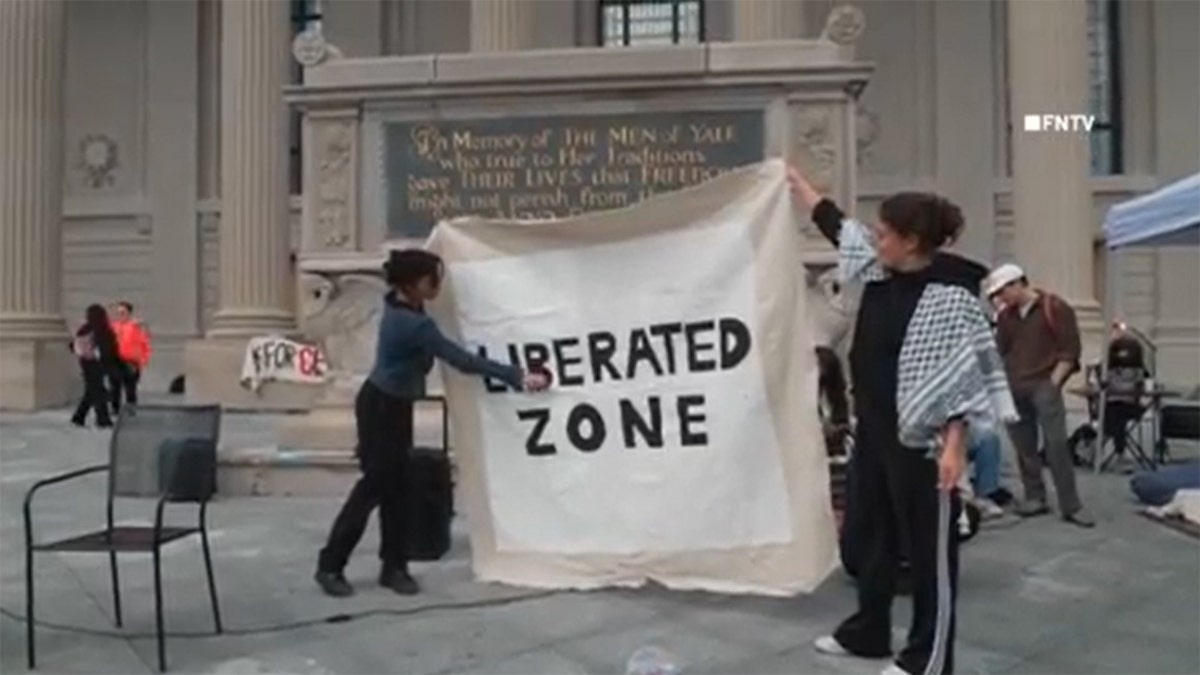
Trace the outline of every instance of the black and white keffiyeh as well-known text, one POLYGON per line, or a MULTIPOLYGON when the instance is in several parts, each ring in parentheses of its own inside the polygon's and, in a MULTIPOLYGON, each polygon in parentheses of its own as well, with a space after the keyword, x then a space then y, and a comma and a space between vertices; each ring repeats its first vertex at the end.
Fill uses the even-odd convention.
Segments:
MULTIPOLYGON (((965 421, 972 436, 994 430, 1002 423, 1015 422, 1018 418, 1001 360, 986 316, 979 300, 964 288, 932 282, 924 290, 911 319, 900 351, 897 396, 899 440, 907 447, 937 449, 942 430, 948 421, 957 417, 965 421)), ((870 233, 863 224, 852 218, 843 222, 839 239, 839 276, 845 285, 885 279, 889 274, 878 262, 870 233)))

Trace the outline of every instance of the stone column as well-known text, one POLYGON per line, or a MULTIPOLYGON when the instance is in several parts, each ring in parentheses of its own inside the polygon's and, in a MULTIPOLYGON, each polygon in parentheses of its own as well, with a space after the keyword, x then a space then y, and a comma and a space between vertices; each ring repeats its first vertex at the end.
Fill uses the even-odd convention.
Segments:
POLYGON ((471 52, 489 52, 518 51, 532 48, 534 44, 534 16, 539 3, 532 0, 472 0, 471 9, 471 52))
POLYGON ((287 3, 264 0, 226 0, 221 7, 222 42, 221 51, 221 214, 219 266, 220 283, 219 304, 209 335, 213 337, 249 337, 292 330, 295 322, 289 298, 289 223, 287 112, 282 90, 289 83, 290 35, 287 3))
POLYGON ((734 41, 762 41, 796 39, 804 37, 804 0, 735 0, 731 5, 734 41))
POLYGON ((319 388, 284 382, 271 382, 256 392, 241 386, 240 378, 247 342, 251 337, 295 333, 294 286, 291 277, 288 178, 288 117, 282 89, 289 83, 291 48, 288 3, 271 0, 221 0, 220 95, 220 168, 219 289, 218 306, 204 339, 188 343, 185 353, 187 398, 193 402, 218 402, 233 410, 306 410, 320 392, 319 388))
POLYGON ((62 220, 64 153, 65 6, 61 0, 7 0, 0 3, 0 408, 28 410, 66 403, 75 387, 66 326, 61 311, 62 282, 62 220))
POLYGON ((1101 337, 1101 317, 1093 286, 1095 226, 1089 186, 1089 148, 1084 131, 1024 131, 1025 115, 1086 113, 1088 80, 1085 0, 1057 0, 1053 2, 1007 1, 1008 28, 1008 50, 1012 162, 1012 194, 1016 261, 1027 270, 1033 283, 1061 295, 1074 305, 1084 334, 1085 348, 1094 359, 1101 337))

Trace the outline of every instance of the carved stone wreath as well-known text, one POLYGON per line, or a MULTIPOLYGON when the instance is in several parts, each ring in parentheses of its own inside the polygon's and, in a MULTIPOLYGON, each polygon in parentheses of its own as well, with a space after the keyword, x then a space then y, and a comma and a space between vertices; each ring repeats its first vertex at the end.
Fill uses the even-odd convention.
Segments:
POLYGON ((312 26, 297 34, 293 41, 292 48, 293 58, 301 65, 307 68, 311 68, 320 65, 328 56, 328 45, 321 31, 312 26))
POLYGON ((110 186, 115 182, 114 172, 119 166, 119 160, 116 141, 104 134, 90 134, 83 137, 79 144, 79 158, 76 166, 83 172, 85 184, 94 189, 110 186))
POLYGON ((852 5, 839 5, 830 12, 820 38, 843 46, 850 45, 857 41, 865 31, 866 25, 865 15, 861 9, 852 5))

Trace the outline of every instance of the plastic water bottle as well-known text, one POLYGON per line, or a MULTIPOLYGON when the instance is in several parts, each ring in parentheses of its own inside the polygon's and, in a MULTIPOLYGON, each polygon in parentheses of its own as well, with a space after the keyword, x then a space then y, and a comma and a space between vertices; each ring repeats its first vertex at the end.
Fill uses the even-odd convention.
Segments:
POLYGON ((657 646, 644 646, 637 649, 628 660, 625 673, 629 675, 681 675, 681 668, 676 658, 669 652, 657 646))

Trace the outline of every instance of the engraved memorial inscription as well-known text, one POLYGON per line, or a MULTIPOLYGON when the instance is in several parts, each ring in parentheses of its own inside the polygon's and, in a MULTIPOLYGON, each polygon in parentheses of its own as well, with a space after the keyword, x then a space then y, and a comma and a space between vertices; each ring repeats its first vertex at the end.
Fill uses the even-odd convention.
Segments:
POLYGON ((760 110, 675 112, 388 123, 385 127, 388 232, 392 237, 424 237, 438 220, 464 215, 529 219, 551 218, 631 205, 654 194, 685 188, 763 158, 763 116, 760 110))

